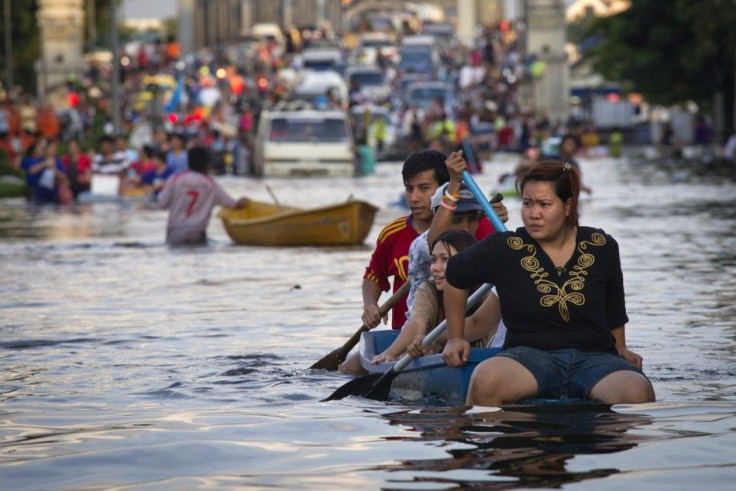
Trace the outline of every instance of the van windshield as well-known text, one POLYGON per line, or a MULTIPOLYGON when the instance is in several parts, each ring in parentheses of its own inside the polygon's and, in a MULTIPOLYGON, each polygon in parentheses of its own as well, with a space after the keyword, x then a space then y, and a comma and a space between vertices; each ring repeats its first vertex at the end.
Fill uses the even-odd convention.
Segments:
POLYGON ((356 82, 358 86, 369 85, 383 85, 385 82, 385 78, 383 74, 379 72, 355 72, 350 75, 350 82, 356 82))
POLYGON ((312 142, 335 143, 345 143, 349 142, 347 127, 344 120, 336 118, 311 119, 281 118, 276 118, 272 120, 269 135, 269 141, 276 142, 312 142))
POLYGON ((418 87, 410 90, 409 99, 413 102, 422 105, 429 105, 434 100, 438 99, 447 103, 448 93, 446 89, 435 87, 418 87))

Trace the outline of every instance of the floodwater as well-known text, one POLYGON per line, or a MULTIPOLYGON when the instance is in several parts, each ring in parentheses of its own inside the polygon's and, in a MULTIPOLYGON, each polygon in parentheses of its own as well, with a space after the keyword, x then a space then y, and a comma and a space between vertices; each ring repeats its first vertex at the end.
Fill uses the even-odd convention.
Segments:
MULTIPOLYGON (((629 346, 644 356, 645 369, 657 392, 658 402, 647 405, 491 408, 448 407, 440 401, 372 401, 356 398, 320 403, 349 378, 307 367, 341 344, 360 326, 362 274, 381 226, 406 211, 396 203, 402 191, 400 163, 378 164, 375 175, 356 179, 264 180, 225 178, 222 183, 233 193, 270 201, 265 185, 270 185, 281 203, 313 207, 354 197, 382 207, 365 245, 346 248, 274 248, 233 246, 216 217, 210 225, 210 247, 172 250, 163 245, 166 214, 140 205, 94 204, 67 209, 33 208, 14 200, 0 202, 0 482, 2 489, 182 489, 218 487, 260 489, 503 489, 564 487, 594 489, 732 489, 736 467, 736 170, 582 158, 586 183, 595 189, 584 201, 581 223, 602 227, 620 242, 627 294, 629 346)), ((513 157, 498 156, 476 177, 482 188, 491 190, 499 175, 513 168, 513 157)), ((510 229, 521 225, 518 200, 509 199, 510 229)))

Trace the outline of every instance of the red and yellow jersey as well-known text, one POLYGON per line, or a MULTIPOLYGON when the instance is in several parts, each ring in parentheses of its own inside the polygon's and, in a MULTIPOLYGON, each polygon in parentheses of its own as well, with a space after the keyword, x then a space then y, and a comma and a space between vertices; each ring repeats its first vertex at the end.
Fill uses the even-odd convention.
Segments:
MULTIPOLYGON (((411 243, 419 235, 411 225, 411 215, 395 219, 384 227, 378 237, 375 250, 367 267, 363 278, 375 282, 384 292, 390 289, 389 277, 394 276, 393 291, 397 291, 408 279, 408 254, 411 243)), ((406 295, 396 303, 392 310, 391 322, 393 329, 401 329, 406 319, 406 295)))

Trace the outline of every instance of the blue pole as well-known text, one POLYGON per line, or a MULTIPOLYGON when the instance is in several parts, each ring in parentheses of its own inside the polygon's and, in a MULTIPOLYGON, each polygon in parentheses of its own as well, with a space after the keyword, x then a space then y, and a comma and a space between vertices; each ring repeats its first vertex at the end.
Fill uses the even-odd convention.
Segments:
POLYGON ((480 205, 484 212, 491 222, 496 231, 507 231, 506 227, 498 215, 493 209, 490 203, 469 172, 466 170, 462 172, 463 181, 480 205))

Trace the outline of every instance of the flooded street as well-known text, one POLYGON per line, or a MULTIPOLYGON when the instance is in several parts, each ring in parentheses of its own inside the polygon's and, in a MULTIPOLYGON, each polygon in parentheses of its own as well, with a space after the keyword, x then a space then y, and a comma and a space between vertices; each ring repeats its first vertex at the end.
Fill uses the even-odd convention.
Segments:
MULTIPOLYGON (((313 207, 355 197, 381 207, 364 246, 337 248, 233 246, 216 216, 209 225, 210 247, 172 250, 164 245, 166 213, 138 204, 98 203, 64 209, 32 208, 17 199, 0 202, 0 466, 0 481, 4 489, 173 489, 219 487, 261 489, 504 489, 540 487, 615 489, 649 486, 664 489, 729 489, 736 475, 736 171, 665 166, 607 159, 581 159, 585 182, 594 192, 583 198, 581 224, 601 227, 619 241, 627 296, 629 347, 644 357, 644 369, 654 384, 658 403, 599 410, 577 406, 564 411, 547 408, 451 408, 438 403, 378 402, 356 398, 319 403, 350 378, 307 367, 346 341, 361 325, 361 278, 382 225, 408 212, 397 203, 403 191, 399 163, 378 164, 374 175, 361 178, 296 180, 225 178, 220 181, 234 195, 269 201, 268 184, 282 204, 313 207)), ((476 179, 483 189, 491 190, 500 175, 513 169, 514 157, 497 156, 476 179)), ((508 199, 509 229, 521 226, 519 199, 508 199)))

